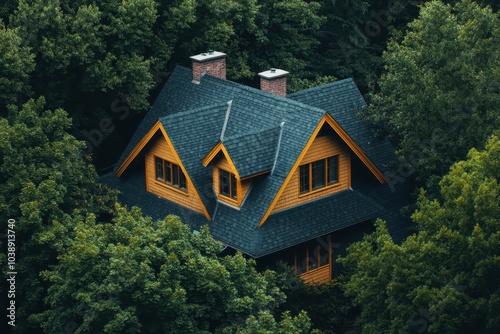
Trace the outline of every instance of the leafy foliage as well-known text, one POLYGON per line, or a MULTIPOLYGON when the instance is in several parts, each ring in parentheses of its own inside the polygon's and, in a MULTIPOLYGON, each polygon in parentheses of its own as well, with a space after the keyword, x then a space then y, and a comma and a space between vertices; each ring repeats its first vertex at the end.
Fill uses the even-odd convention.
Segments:
POLYGON ((422 8, 419 18, 409 25, 409 29, 401 40, 395 38, 391 40, 383 57, 388 71, 380 78, 380 91, 372 96, 372 102, 366 114, 368 119, 394 140, 403 165, 415 175, 421 184, 426 183, 429 192, 436 192, 438 180, 454 162, 464 158, 470 148, 481 146, 493 130, 500 127, 499 107, 500 103, 500 57, 500 17, 487 8, 483 8, 471 0, 462 0, 453 6, 437 1, 431 1, 422 8))
POLYGON ((18 2, 18 0, 4 0, 0 5, 0 20, 4 19, 4 22, 8 22, 8 21, 10 14, 12 14, 16 7, 18 2))
MULTIPOLYGON (((258 314, 258 316, 251 316, 247 319, 243 328, 239 328, 236 333, 239 334, 277 334, 300 333, 309 333, 310 323, 309 319, 306 313, 303 310, 298 316, 292 317, 289 312, 285 312, 280 322, 276 322, 276 321, 269 311, 263 311, 258 314)), ((322 333, 314 329, 311 334, 317 334, 322 333)))
POLYGON ((319 49, 319 57, 315 59, 318 63, 318 70, 324 73, 329 73, 342 78, 353 76, 359 85, 365 88, 369 85, 369 81, 374 81, 376 77, 376 73, 381 64, 380 55, 382 51, 382 47, 376 44, 374 40, 367 36, 365 29, 366 23, 371 21, 370 14, 371 5, 369 1, 360 0, 356 1, 336 0, 338 1, 322 1, 321 13, 326 16, 327 20, 317 33, 318 38, 321 42, 319 49))
POLYGON ((152 75, 149 71, 153 60, 149 45, 153 45, 152 28, 156 20, 155 2, 146 0, 134 1, 113 1, 99 6, 100 2, 90 1, 61 2, 57 0, 44 1, 34 0, 21 0, 17 9, 11 19, 11 26, 18 28, 24 45, 31 48, 36 57, 36 69, 32 77, 31 84, 36 94, 45 96, 50 107, 68 107, 72 116, 84 116, 79 108, 75 108, 74 104, 78 101, 79 107, 85 101, 81 95, 118 91, 134 98, 130 102, 132 108, 142 109, 148 106, 147 98, 149 91, 153 84, 152 75))
POLYGON ((22 45, 22 39, 17 29, 12 29, 6 28, 0 18, 0 109, 0 114, 6 114, 6 106, 10 104, 17 104, 28 91, 28 86, 29 76, 34 68, 34 57, 31 53, 29 48, 22 45))
POLYGON ((55 261, 56 256, 51 244, 40 235, 55 222, 67 223, 69 215, 75 210, 103 215, 109 211, 107 207, 117 198, 95 182, 97 176, 92 166, 81 155, 81 144, 73 137, 66 132, 72 122, 61 108, 54 111, 44 110, 45 99, 41 98, 36 101, 31 100, 18 110, 14 107, 10 108, 9 120, 0 117, 0 215, 2 231, 6 231, 8 218, 16 220, 17 270, 19 277, 24 278, 18 281, 16 299, 18 307, 17 312, 18 317, 26 320, 18 323, 21 330, 29 328, 28 315, 40 309, 45 287, 39 279, 39 271, 55 261))
MULTIPOLYGON (((270 313, 286 296, 263 275, 255 270, 253 260, 244 258, 239 252, 233 256, 218 257, 222 245, 212 239, 207 228, 202 228, 199 235, 195 234, 174 215, 156 222, 143 217, 137 208, 130 211, 117 205, 113 223, 98 223, 93 216, 76 217, 73 230, 60 236, 65 239, 60 249, 59 264, 49 271, 44 272, 43 277, 51 282, 47 302, 51 308, 35 317, 47 332, 58 332, 70 327, 81 333, 112 332, 129 333, 254 333, 273 332, 279 328, 280 333, 290 332, 305 333, 309 328, 309 321, 305 313, 293 318, 287 313, 278 324, 270 313)), ((57 228, 53 235, 58 235, 57 228)))
MULTIPOLYGON (((140 121, 139 114, 147 109, 157 93, 156 84, 162 81, 177 63, 189 65, 189 56, 212 49, 221 50, 228 54, 228 78, 258 85, 256 73, 274 67, 283 67, 292 73, 290 86, 293 90, 294 81, 306 75, 310 82, 325 76, 307 72, 305 68, 318 42, 313 33, 322 23, 318 3, 300 0, 288 1, 239 0, 207 1, 186 0, 172 1, 144 0, 124 1, 120 0, 102 1, 89 0, 63 1, 20 0, 13 10, 9 4, 10 19, 8 27, 18 35, 19 47, 23 52, 29 51, 34 63, 30 67, 16 66, 14 70, 29 73, 29 80, 20 74, 5 73, 5 78, 21 81, 23 95, 9 96, 6 105, 18 101, 20 105, 31 97, 44 96, 49 109, 64 108, 73 119, 73 135, 82 139, 100 128, 102 121, 112 120, 113 137, 102 143, 109 133, 95 141, 94 156, 99 167, 109 166, 110 150, 114 156, 124 144, 118 137, 140 121), (118 116, 116 110, 127 110, 118 116)), ((6 116, 5 110, 0 109, 0 115, 6 116)))
POLYGON ((294 313, 298 313, 304 311, 308 314, 313 328, 325 334, 332 333, 346 333, 353 329, 352 323, 358 310, 352 306, 352 302, 351 298, 345 295, 345 277, 340 275, 325 283, 319 284, 305 284, 298 276, 294 274, 293 268, 280 262, 276 271, 271 273, 271 278, 287 296, 286 300, 279 308, 282 312, 290 311, 294 313))
POLYGON ((389 333, 400 333, 404 331, 411 333, 496 333, 500 328, 500 318, 497 311, 500 306, 500 285, 498 279, 500 272, 499 251, 500 247, 500 176, 498 167, 500 163, 500 137, 494 135, 488 141, 485 151, 470 150, 467 160, 456 163, 440 183, 442 201, 427 199, 423 191, 418 202, 418 209, 411 218, 418 224, 419 231, 400 245, 393 243, 383 222, 378 222, 376 232, 349 247, 347 256, 341 260, 352 273, 345 288, 362 310, 358 322, 362 333, 384 332, 389 333))

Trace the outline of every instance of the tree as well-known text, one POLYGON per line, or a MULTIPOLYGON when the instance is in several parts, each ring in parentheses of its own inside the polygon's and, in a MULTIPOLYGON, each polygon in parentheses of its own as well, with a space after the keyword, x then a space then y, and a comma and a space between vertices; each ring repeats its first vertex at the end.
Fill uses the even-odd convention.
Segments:
POLYGON ((147 99, 153 80, 150 71, 154 59, 151 55, 152 35, 152 27, 156 20, 156 3, 151 0, 125 1, 113 1, 103 4, 93 1, 75 1, 62 3, 57 0, 44 1, 36 0, 22 0, 12 16, 10 26, 18 28, 25 47, 31 47, 36 57, 36 68, 31 83, 36 94, 46 96, 49 108, 66 107, 72 116, 77 117, 76 122, 82 117, 92 117, 82 111, 86 101, 101 101, 102 95, 108 92, 119 92, 130 97, 130 107, 140 110, 144 109, 149 105, 147 99))
POLYGON ((386 46, 390 30, 404 30, 407 23, 418 17, 418 5, 422 4, 424 0, 371 0, 328 0, 319 2, 321 6, 319 14, 326 17, 326 21, 314 33, 320 44, 313 55, 309 60, 309 67, 318 75, 333 75, 340 78, 352 77, 363 94, 372 90, 382 70, 382 53, 386 46))
POLYGON ((290 72, 290 82, 289 87, 294 91, 295 80, 302 78, 316 80, 317 74, 310 71, 308 64, 313 56, 315 48, 319 43, 314 33, 325 20, 319 13, 320 7, 319 2, 298 0, 286 1, 252 0, 238 1, 234 0, 216 1, 197 1, 194 12, 194 22, 184 33, 184 38, 179 42, 174 55, 175 60, 185 64, 191 55, 198 53, 202 50, 215 49, 222 50, 229 54, 228 61, 228 77, 233 80, 238 80, 253 85, 258 84, 257 73, 273 67, 281 68, 290 72))
MULTIPOLYGON (((283 316, 280 322, 277 322, 273 316, 269 311, 263 311, 258 314, 258 316, 251 316, 246 320, 245 324, 242 328, 238 328, 236 332, 238 334, 270 334, 309 333, 310 322, 306 312, 302 311, 298 316, 292 317, 289 312, 284 312, 283 316)), ((321 334, 321 331, 313 330, 310 334, 321 334)))
POLYGON ((376 43, 383 36, 377 36, 377 41, 365 33, 365 24, 371 21, 370 14, 370 2, 363 0, 352 1, 339 0, 335 1, 321 1, 321 12, 327 19, 316 34, 321 43, 318 49, 319 57, 314 57, 313 61, 317 62, 316 67, 322 73, 333 75, 343 78, 352 76, 360 87, 366 89, 370 81, 375 81, 381 62, 381 54, 383 46, 376 43))
POLYGON ((4 22, 8 22, 10 14, 12 14, 16 7, 18 2, 17 0, 6 0, 1 2, 0 5, 0 20, 4 19, 4 22))
POLYGON ((289 0, 285 1, 262 1, 256 24, 262 31, 247 43, 247 49, 250 55, 255 44, 261 52, 252 57, 253 68, 265 70, 275 66, 290 71, 289 91, 295 91, 294 85, 296 80, 302 78, 316 80, 318 75, 311 73, 308 64, 314 56, 314 51, 320 43, 314 35, 326 19, 320 15, 320 5, 317 1, 289 0))
POLYGON ((345 289, 355 302, 362 310, 358 321, 363 333, 424 333, 497 333, 500 328, 500 317, 497 311, 500 306, 500 283, 498 279, 500 272, 500 171, 498 167, 500 162, 500 136, 494 135, 489 138, 485 151, 470 150, 467 160, 455 163, 440 183, 442 201, 428 199, 423 191, 418 202, 418 209, 411 217, 418 226, 418 233, 411 236, 400 245, 394 244, 383 222, 378 222, 376 232, 349 247, 347 256, 340 260, 351 274, 345 289))
POLYGON ((283 262, 278 262, 275 270, 268 274, 271 280, 285 293, 287 297, 285 302, 279 306, 279 311, 284 313, 289 312, 300 314, 300 312, 306 312, 310 319, 311 325, 313 328, 325 334, 334 333, 347 333, 353 330, 352 324, 359 311, 353 307, 352 299, 345 295, 345 285, 346 281, 343 275, 335 276, 331 281, 320 284, 305 284, 294 272, 294 268, 283 262))
POLYGON ((22 45, 22 39, 17 29, 10 29, 5 27, 1 19, 0 20, 0 109, 0 115, 5 115, 7 105, 12 104, 17 104, 24 99, 21 98, 29 91, 28 86, 29 76, 34 69, 34 57, 29 48, 22 45))
POLYGON ((145 0, 123 1, 119 0, 103 1, 88 0, 60 1, 20 0, 17 8, 10 17, 9 28, 16 29, 24 47, 29 48, 34 56, 36 66, 25 89, 33 93, 21 100, 21 104, 31 97, 44 96, 49 109, 64 108, 73 119, 72 134, 81 139, 89 140, 92 144, 88 151, 94 153, 93 157, 100 167, 109 165, 111 161, 106 161, 110 151, 117 153, 124 144, 122 140, 103 144, 105 138, 114 130, 120 135, 129 131, 126 127, 135 123, 138 115, 149 107, 149 96, 156 83, 161 82, 167 75, 165 68, 173 50, 174 41, 189 23, 187 6, 192 0, 161 2, 163 13, 158 13, 159 1, 145 0), (101 131, 103 122, 109 126, 98 138, 87 135, 96 129, 101 131), (164 27, 172 30, 162 34, 164 27))
POLYGON ((262 333, 264 328, 271 331, 277 328, 296 328, 295 333, 304 333, 310 328, 308 317, 303 313, 294 319, 286 313, 278 325, 270 313, 286 297, 265 275, 256 272, 253 259, 247 259, 240 254, 220 257, 221 244, 212 239, 206 226, 197 235, 177 217, 171 216, 155 222, 143 216, 137 207, 130 211, 118 205, 111 223, 99 223, 93 215, 75 217, 74 229, 69 233, 63 232, 60 238, 57 226, 49 236, 59 244, 59 264, 42 274, 51 284, 47 298, 48 309, 36 316, 44 330, 51 333, 71 329, 83 333, 109 332, 132 333, 145 332, 154 333, 262 333))
MULTIPOLYGON (((16 314, 20 320, 16 325, 20 332, 34 330, 28 320, 29 315, 40 309, 46 286, 42 282, 38 273, 56 260, 56 254, 52 244, 42 237, 42 233, 48 230, 56 220, 61 224, 69 224, 69 216, 75 209, 84 212, 92 212, 100 217, 105 217, 109 211, 108 206, 116 200, 116 196, 106 188, 95 183, 97 176, 93 167, 82 154, 82 144, 66 132, 71 125, 71 121, 62 109, 52 111, 44 109, 45 102, 43 98, 28 101, 19 111, 15 106, 10 106, 9 119, 0 118, 0 209, 1 231, 7 231, 7 223, 10 218, 16 221, 15 229, 17 253, 16 258, 16 270, 18 274, 17 286, 16 301, 17 305, 16 314)), ((5 243, 2 247, 2 253, 5 253, 5 243)), ((2 307, 6 300, 2 297, 2 307)))
POLYGON ((446 5, 439 1, 428 2, 422 7, 419 18, 408 25, 408 29, 402 38, 395 37, 389 42, 387 51, 383 55, 386 71, 379 80, 380 90, 372 95, 370 106, 364 115, 395 143, 401 161, 400 170, 403 177, 414 175, 421 184, 426 184, 429 193, 436 193, 438 181, 453 163, 464 158, 470 148, 482 145, 488 136, 500 126, 500 57, 500 17, 488 7, 483 8, 471 0, 462 0, 453 5, 446 5))

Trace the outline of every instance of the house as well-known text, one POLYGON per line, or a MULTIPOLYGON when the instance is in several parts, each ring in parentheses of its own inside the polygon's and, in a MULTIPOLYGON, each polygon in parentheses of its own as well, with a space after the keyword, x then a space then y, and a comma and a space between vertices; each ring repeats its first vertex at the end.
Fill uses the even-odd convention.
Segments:
POLYGON ((228 247, 258 259, 281 257, 291 263, 306 282, 324 282, 332 277, 336 236, 341 231, 349 228, 355 231, 360 226, 371 225, 378 216, 387 219, 392 236, 398 240, 405 235, 407 227, 399 213, 407 198, 403 181, 395 187, 386 178, 386 165, 396 157, 388 140, 374 138, 371 128, 356 114, 365 103, 352 78, 286 95, 286 70, 273 69, 260 73, 261 90, 226 80, 226 54, 211 51, 192 57, 192 69, 176 66, 154 104, 141 123, 118 161, 114 172, 102 176, 101 181, 121 191, 121 201, 126 204, 139 206, 145 214, 159 220, 169 214, 178 215, 195 230, 206 224, 214 237, 228 247))

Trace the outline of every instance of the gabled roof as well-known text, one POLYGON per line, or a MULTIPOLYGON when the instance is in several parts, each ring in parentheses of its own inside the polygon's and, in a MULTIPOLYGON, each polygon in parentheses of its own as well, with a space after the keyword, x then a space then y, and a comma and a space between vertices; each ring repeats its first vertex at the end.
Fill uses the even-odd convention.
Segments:
MULTIPOLYGON (((386 140, 375 140, 370 130, 356 114, 365 104, 353 81, 349 79, 292 94, 288 98, 276 96, 253 88, 207 75, 203 76, 198 84, 192 84, 192 70, 178 66, 172 73, 153 106, 139 126, 119 160, 115 171, 133 183, 139 182, 133 171, 123 173, 125 162, 130 164, 131 156, 156 122, 160 123, 183 163, 187 174, 191 179, 212 219, 209 225, 214 236, 221 241, 253 256, 260 256, 305 240, 321 233, 376 217, 384 211, 380 205, 355 191, 351 190, 281 212, 271 214, 271 208, 291 171, 295 168, 311 139, 329 118, 340 137, 351 142, 350 146, 376 177, 382 182, 384 166, 394 155, 393 150, 386 140), (237 210, 218 203, 213 192, 211 169, 202 167, 202 159, 210 152, 224 147, 241 178, 267 172, 274 167, 273 172, 255 178, 242 206, 237 210), (304 222, 286 227, 285 220, 297 219, 302 212, 317 212, 328 207, 341 210, 345 215, 341 216, 337 213, 317 215, 304 222), (220 139, 228 104, 232 99, 231 110, 222 141, 220 139), (282 229, 287 239, 279 238, 273 234, 282 229), (278 141, 281 141, 278 158, 275 163, 278 141), (257 228, 264 219, 267 223, 257 228), (283 129, 278 125, 285 122, 283 129), (235 232, 236 225, 241 232, 235 232)), ((182 214, 185 221, 195 227, 204 222, 197 215, 182 214)), ((112 182, 107 175, 103 180, 128 192, 126 183, 112 182)), ((173 204, 167 200, 161 200, 164 204, 164 215, 168 214, 173 204)), ((138 202, 139 206, 150 208, 149 204, 138 202)), ((137 198, 142 199, 152 197, 145 195, 137 198)), ((128 198, 129 205, 135 201, 128 198)), ((190 210, 182 209, 183 214, 190 210)))
MULTIPOLYGON (((325 113, 323 110, 305 105, 287 98, 277 97, 253 88, 207 75, 202 77, 199 85, 192 84, 191 70, 183 67, 177 66, 171 74, 167 82, 152 107, 139 126, 117 163, 117 169, 141 139, 158 119, 172 114, 186 112, 208 105, 225 105, 228 101, 233 100, 231 114, 224 137, 239 136, 249 132, 277 127, 283 121, 291 125, 303 125, 302 129, 296 128, 296 139, 289 143, 294 146, 301 142, 305 142, 307 136, 325 113)), ((214 125, 211 121, 205 125, 204 131, 209 131, 219 138, 223 123, 214 125)), ((225 107, 222 116, 224 118, 225 107)), ((213 142, 212 147, 217 143, 213 142)))
MULTIPOLYGON (((215 201, 213 193, 205 189, 211 189, 212 181, 210 169, 202 168, 201 159, 219 141, 228 101, 232 100, 231 112, 225 133, 225 138, 235 138, 266 131, 279 126, 280 122, 286 122, 282 137, 283 143, 273 177, 269 179, 262 191, 266 195, 248 218, 255 222, 256 227, 270 205, 283 182, 319 123, 325 114, 323 110, 239 84, 207 75, 201 78, 200 84, 192 84, 191 70, 178 66, 174 70, 153 106, 140 125, 118 162, 118 169, 156 121, 160 120, 185 166, 187 173, 197 187, 201 187, 200 195, 208 210, 213 207, 215 201), (215 106, 201 108, 199 106, 215 106)), ((236 161, 244 161, 245 155, 230 145, 234 152, 243 154, 230 157, 236 161)), ((276 148, 269 144, 273 155, 276 148)))
POLYGON ((229 137, 225 137, 219 142, 214 147, 203 159, 203 165, 207 166, 217 154, 225 149, 235 167, 237 173, 241 179, 244 179, 259 174, 270 171, 272 169, 278 148, 278 143, 280 132, 280 127, 273 128, 245 133, 241 135, 234 135, 229 137))
POLYGON ((210 169, 204 168, 201 164, 203 153, 211 149, 212 143, 217 140, 218 129, 222 129, 226 107, 226 103, 212 105, 168 115, 160 118, 160 122, 163 126, 185 167, 188 175, 197 190, 204 205, 210 215, 215 205, 211 191, 212 175, 210 169), (207 132, 207 128, 213 130, 207 132))
POLYGON ((307 89, 294 93, 288 95, 288 98, 302 103, 322 109, 329 113, 335 120, 363 150, 366 154, 379 170, 384 171, 387 163, 395 159, 396 157, 393 147, 387 139, 374 137, 373 129, 358 115, 366 104, 361 94, 357 88, 353 80, 347 79, 307 89))

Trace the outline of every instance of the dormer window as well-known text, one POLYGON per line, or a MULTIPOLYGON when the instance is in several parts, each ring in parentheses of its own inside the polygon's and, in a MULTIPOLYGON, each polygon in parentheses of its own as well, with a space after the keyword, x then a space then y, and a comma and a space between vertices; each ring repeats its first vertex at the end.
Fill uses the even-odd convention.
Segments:
POLYGON ((338 155, 336 155, 331 157, 319 160, 300 166, 300 194, 306 194, 338 183, 338 155))
POLYGON ((161 159, 162 158, 155 157, 156 171, 156 180, 174 188, 179 189, 185 192, 187 191, 186 178, 179 165, 173 163, 169 161, 161 159))
POLYGON ((230 198, 234 200, 237 200, 237 180, 234 174, 221 169, 220 172, 220 194, 226 197, 230 198))

